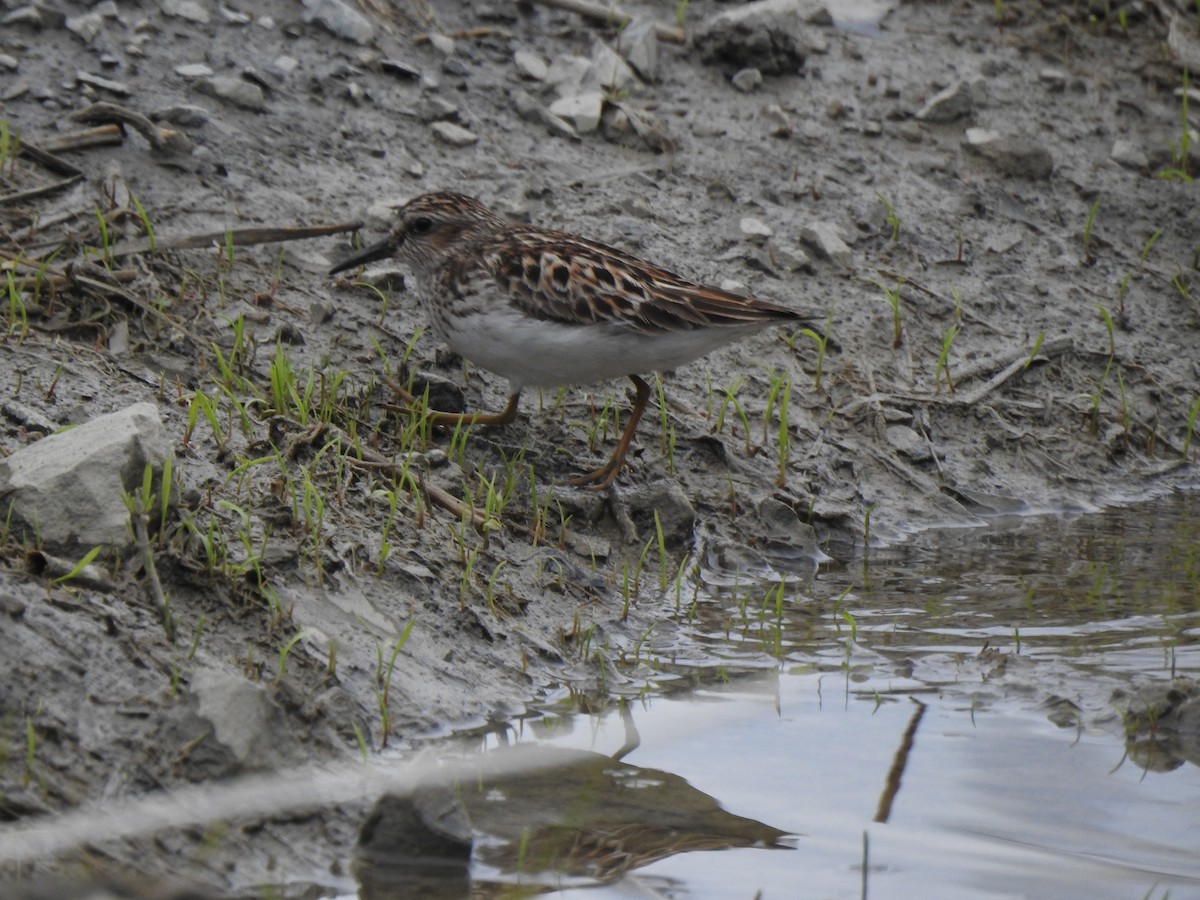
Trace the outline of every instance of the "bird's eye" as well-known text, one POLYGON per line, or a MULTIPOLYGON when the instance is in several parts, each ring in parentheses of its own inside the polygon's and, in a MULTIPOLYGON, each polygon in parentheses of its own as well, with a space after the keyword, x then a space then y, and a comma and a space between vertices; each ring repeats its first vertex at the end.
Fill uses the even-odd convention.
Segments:
POLYGON ((411 225, 411 232, 416 235, 422 235, 427 234, 432 230, 433 222, 430 218, 422 216, 414 219, 411 225))

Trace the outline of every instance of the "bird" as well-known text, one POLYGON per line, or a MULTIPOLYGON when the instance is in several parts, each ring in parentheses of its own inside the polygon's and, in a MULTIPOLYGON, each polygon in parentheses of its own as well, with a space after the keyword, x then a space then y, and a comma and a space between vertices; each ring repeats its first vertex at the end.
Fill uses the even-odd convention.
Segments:
POLYGON ((569 482, 605 490, 617 480, 651 393, 643 374, 672 370, 734 340, 773 325, 812 326, 818 318, 789 307, 699 284, 616 248, 571 233, 507 219, 478 200, 460 192, 438 191, 418 195, 396 210, 395 223, 385 237, 334 264, 330 276, 390 257, 406 265, 415 277, 415 293, 434 333, 462 358, 509 381, 508 405, 500 412, 428 413, 434 424, 502 426, 515 420, 521 391, 527 387, 556 388, 628 377, 634 386, 634 402, 616 448, 604 465, 569 482))

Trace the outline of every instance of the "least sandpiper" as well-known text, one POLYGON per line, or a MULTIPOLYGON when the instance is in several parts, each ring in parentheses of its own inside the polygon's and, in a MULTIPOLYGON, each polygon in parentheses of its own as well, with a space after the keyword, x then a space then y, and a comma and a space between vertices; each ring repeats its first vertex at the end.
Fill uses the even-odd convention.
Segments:
POLYGON ((437 191, 416 197, 398 210, 397 221, 387 237, 335 265, 330 275, 390 256, 408 265, 416 279, 416 293, 435 334, 466 360, 509 380, 510 397, 501 413, 430 413, 436 424, 503 425, 515 420, 520 392, 525 386, 551 388, 628 376, 635 387, 635 400, 620 441, 606 464, 571 483, 609 487, 617 477, 651 393, 641 373, 672 370, 742 336, 779 323, 800 327, 813 323, 813 317, 789 308, 695 283, 612 247, 568 233, 507 220, 468 195, 437 191))

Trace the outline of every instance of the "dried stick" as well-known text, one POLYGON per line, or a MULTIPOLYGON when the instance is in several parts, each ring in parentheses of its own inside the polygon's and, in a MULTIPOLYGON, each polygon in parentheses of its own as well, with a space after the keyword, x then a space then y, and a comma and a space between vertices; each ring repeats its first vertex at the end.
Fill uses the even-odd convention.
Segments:
POLYGON ((152 248, 149 239, 140 240, 111 249, 112 256, 118 257, 164 250, 193 249, 206 249, 215 246, 224 246, 227 241, 236 246, 244 246, 306 239, 356 231, 362 228, 361 221, 318 226, 276 227, 249 228, 174 237, 156 237, 152 248))
MULTIPOLYGON (((626 13, 583 0, 531 0, 537 4, 575 13, 589 19, 622 27, 632 21, 633 17, 626 13)), ((655 33, 659 40, 679 44, 686 43, 686 33, 681 29, 655 23, 655 33)))
POLYGON ((108 124, 42 140, 42 149, 51 152, 58 152, 70 150, 80 150, 95 146, 101 146, 121 143, 124 139, 124 134, 120 126, 115 124, 108 124))
POLYGON ((189 152, 192 143, 182 132, 172 129, 159 127, 141 113, 112 103, 102 102, 97 103, 71 114, 70 119, 86 124, 99 125, 117 124, 130 126, 144 137, 156 151, 173 154, 189 152))

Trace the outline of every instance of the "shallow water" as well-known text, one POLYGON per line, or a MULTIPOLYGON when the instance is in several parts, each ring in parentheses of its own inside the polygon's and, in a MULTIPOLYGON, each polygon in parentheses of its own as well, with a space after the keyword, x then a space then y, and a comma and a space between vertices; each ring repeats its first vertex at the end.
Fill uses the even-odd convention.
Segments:
POLYGON ((558 895, 598 898, 857 897, 1200 897, 1200 687, 1191 679, 1200 667, 1200 493, 1102 513, 999 520, 980 528, 931 531, 843 566, 830 563, 814 576, 752 582, 717 567, 721 548, 702 547, 692 577, 658 597, 637 599, 639 617, 657 624, 641 636, 610 628, 578 669, 594 672, 528 718, 361 765, 315 766, 88 807, 30 826, 0 827, 0 861, 28 862, 80 848, 101 832, 113 840, 161 835, 193 854, 199 835, 232 822, 272 820, 274 829, 227 832, 232 882, 245 894, 266 883, 281 896, 433 897, 558 895), (305 822, 313 807, 327 810, 317 831, 305 822), (292 862, 276 866, 272 848, 292 851, 292 862), (599 689, 593 676, 600 656, 608 660, 599 689))
MULTIPOLYGON (((1167 714, 1170 679, 1200 670, 1200 502, 1194 493, 1104 513, 998 521, 984 528, 937 531, 784 589, 782 604, 769 583, 685 596, 679 615, 681 631, 664 633, 641 667, 642 681, 687 673, 689 662, 671 654, 671 644, 699 634, 712 658, 692 660, 709 684, 698 691, 634 700, 626 714, 551 718, 527 725, 517 740, 610 754, 635 743, 619 762, 648 783, 668 772, 712 798, 727 812, 794 836, 766 847, 672 852, 657 860, 587 879, 564 896, 752 897, 861 897, 865 838, 867 895, 878 897, 1200 897, 1200 697, 1167 714), (1134 741, 1113 701, 1140 691, 1145 702, 1166 704, 1151 714, 1144 734, 1134 741), (729 683, 713 682, 719 664, 729 683)), ((477 855, 474 875, 483 881, 554 883, 554 876, 526 863, 518 875, 477 855)), ((583 829, 614 829, 607 812, 583 829)), ((711 818, 697 828, 722 847, 711 818)), ((625 834, 623 847, 637 844, 636 832, 625 834)))

